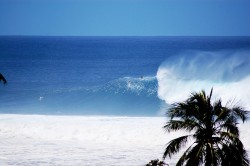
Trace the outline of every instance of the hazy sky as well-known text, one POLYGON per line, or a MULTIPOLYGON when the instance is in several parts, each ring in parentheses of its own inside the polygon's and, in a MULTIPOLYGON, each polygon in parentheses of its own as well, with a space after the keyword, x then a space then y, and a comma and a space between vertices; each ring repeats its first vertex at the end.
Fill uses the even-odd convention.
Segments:
POLYGON ((207 35, 223 35, 250 36, 250 0, 0 0, 0 35, 75 35, 114 36, 112 35, 121 36, 160 36, 207 35))

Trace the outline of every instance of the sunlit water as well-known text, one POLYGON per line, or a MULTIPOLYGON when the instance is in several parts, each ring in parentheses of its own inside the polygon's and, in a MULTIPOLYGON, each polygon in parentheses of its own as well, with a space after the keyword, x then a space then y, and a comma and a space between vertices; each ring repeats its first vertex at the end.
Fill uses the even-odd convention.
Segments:
MULTIPOLYGON (((54 116, 32 115, 0 115, 0 165, 82 165, 86 166, 99 165, 109 165, 136 166, 144 165, 152 159, 161 158, 165 148, 165 144, 172 139, 187 133, 181 132, 165 133, 162 127, 167 120, 162 117, 98 117, 76 116, 54 116)), ((250 132, 250 123, 243 124, 245 125, 240 125, 241 139, 247 151, 250 152, 249 138, 250 132)), ((171 160, 167 158, 165 162, 173 166, 181 154, 176 154, 171 160)))
MULTIPOLYGON (((250 55, 250 37, 244 37, 50 37, 0 36, 0 71, 6 78, 8 82, 7 86, 0 85, 0 165, 122 165, 126 166, 143 165, 147 163, 152 159, 161 159, 166 142, 184 133, 165 133, 162 128, 166 119, 162 117, 155 117, 166 113, 169 104, 186 99, 191 92, 203 89, 207 91, 214 87, 214 99, 222 98, 223 104, 230 100, 250 110, 250 55)), ((240 127, 242 140, 248 152, 250 151, 249 141, 249 122, 240 127)), ((166 159, 166 163, 174 166, 179 156, 178 154, 171 159, 166 159)))

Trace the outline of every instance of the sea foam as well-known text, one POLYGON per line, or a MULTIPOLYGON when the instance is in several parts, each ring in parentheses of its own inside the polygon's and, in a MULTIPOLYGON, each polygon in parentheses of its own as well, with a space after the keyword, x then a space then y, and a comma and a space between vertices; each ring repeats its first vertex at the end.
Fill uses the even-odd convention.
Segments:
POLYGON ((223 104, 233 100, 235 104, 239 104, 249 110, 250 108, 250 64, 250 59, 249 55, 250 51, 246 50, 242 51, 224 51, 214 52, 192 51, 185 52, 180 54, 178 58, 171 59, 162 63, 158 70, 157 74, 158 86, 158 97, 163 100, 168 104, 185 100, 192 92, 197 92, 201 90, 205 90, 208 94, 212 87, 213 89, 214 99, 222 99, 223 104))
POLYGON ((164 123, 164 118, 136 117, 128 117, 74 116, 56 116, 34 115, 2 115, 0 117, 0 149, 0 165, 92 165, 124 165, 129 166, 142 165, 146 164, 149 160, 156 158, 161 158, 166 140, 172 137, 165 135, 162 127, 164 123))
MULTIPOLYGON (((186 133, 182 131, 167 133, 162 128, 167 119, 163 117, 120 117, 82 116, 73 116, 29 115, 14 115, 0 114, 0 165, 79 165, 90 166, 95 165, 126 166, 141 166, 147 164, 151 159, 162 158, 166 143, 175 138, 186 133)), ((249 136, 250 132, 249 127, 250 125, 248 121, 245 125, 240 124, 241 138, 248 152, 250 151, 249 140, 249 136)), ((176 154, 172 159, 167 158, 165 162, 171 165, 175 165, 180 154, 176 154)))

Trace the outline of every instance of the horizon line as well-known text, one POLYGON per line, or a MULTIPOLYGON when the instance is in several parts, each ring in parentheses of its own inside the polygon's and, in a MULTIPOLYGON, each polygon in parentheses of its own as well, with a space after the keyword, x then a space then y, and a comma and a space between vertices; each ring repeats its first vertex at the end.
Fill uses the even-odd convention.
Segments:
POLYGON ((0 35, 0 37, 250 37, 250 35, 0 35))

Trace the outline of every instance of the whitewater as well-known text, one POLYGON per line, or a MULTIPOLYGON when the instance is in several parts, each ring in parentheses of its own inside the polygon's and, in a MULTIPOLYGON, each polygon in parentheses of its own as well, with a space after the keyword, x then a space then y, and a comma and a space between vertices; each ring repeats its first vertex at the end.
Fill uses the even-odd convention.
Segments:
MULTIPOLYGON (((27 166, 32 165, 66 165, 71 166, 75 165, 92 166, 104 165, 117 166, 141 166, 156 158, 162 159, 162 157, 166 143, 172 139, 187 133, 182 131, 174 132, 170 134, 165 132, 162 128, 167 119, 162 117, 127 117, 73 116, 30 115, 16 115, 2 114, 0 117, 0 165, 23 165, 27 166)), ((250 132, 250 123, 248 122, 243 125, 240 124, 241 139, 247 151, 250 152, 249 138, 250 132)), ((180 154, 176 154, 171 160, 167 158, 165 162, 172 166, 175 164, 180 154)))
POLYGON ((230 100, 233 100, 247 109, 250 109, 250 91, 249 87, 250 81, 250 37, 244 37, 90 37, 63 37, 29 36, 0 36, 0 71, 8 81, 8 85, 0 88, 0 113, 9 114, 77 115, 130 116, 163 116, 170 104, 186 99, 192 92, 214 88, 214 98, 222 98, 223 104, 230 100))
POLYGON ((157 72, 158 88, 158 97, 170 105, 175 102, 179 102, 183 101, 189 97, 191 93, 204 90, 208 93, 213 87, 213 101, 221 99, 223 104, 228 106, 239 105, 248 110, 250 110, 250 63, 249 50, 225 50, 221 51, 216 51, 212 52, 204 51, 187 51, 179 55, 179 58, 174 59, 171 61, 166 61, 161 64, 157 72))
POLYGON ((0 115, 0 149, 0 165, 90 165, 143 165, 147 163, 150 159, 161 158, 164 145, 170 138, 163 134, 162 126, 164 122, 164 118, 138 117, 97 117, 75 116, 54 116, 32 115, 0 115))
MULTIPOLYGON (((7 86, 0 85, 0 165, 70 165, 97 166, 101 165, 120 166, 139 166, 144 165, 153 159, 162 159, 165 146, 170 140, 186 133, 183 131, 167 133, 162 128, 168 119, 164 116, 168 109, 173 103, 182 101, 189 97, 190 93, 199 91, 203 89, 208 93, 213 88, 214 100, 222 99, 223 104, 228 106, 239 105, 250 111, 250 37, 244 37, 52 37, 0 36, 0 71, 8 81, 7 86)), ((239 124, 240 137, 249 155, 250 151, 249 139, 250 131, 250 122, 248 121, 243 124, 239 124)), ((175 164, 180 154, 176 154, 172 159, 166 159, 166 163, 171 166, 175 164)))

